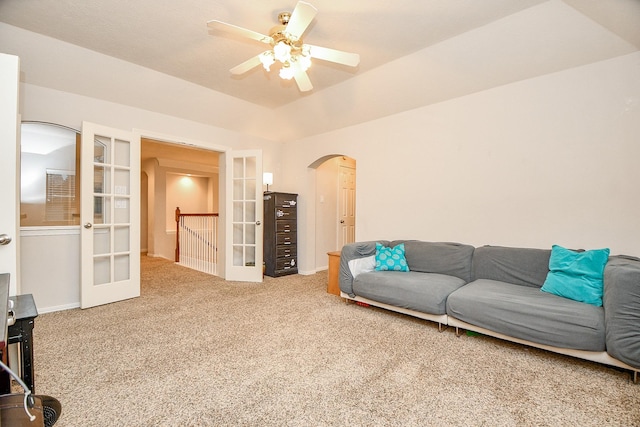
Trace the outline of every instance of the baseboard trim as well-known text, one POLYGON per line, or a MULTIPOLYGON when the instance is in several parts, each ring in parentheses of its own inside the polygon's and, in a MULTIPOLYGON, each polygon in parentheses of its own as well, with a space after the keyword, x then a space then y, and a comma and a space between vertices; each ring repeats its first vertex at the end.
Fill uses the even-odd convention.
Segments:
POLYGON ((62 311, 73 309, 80 308, 80 303, 78 302, 76 303, 66 304, 57 306, 45 307, 38 307, 38 313, 41 314, 49 313, 53 312, 62 311))

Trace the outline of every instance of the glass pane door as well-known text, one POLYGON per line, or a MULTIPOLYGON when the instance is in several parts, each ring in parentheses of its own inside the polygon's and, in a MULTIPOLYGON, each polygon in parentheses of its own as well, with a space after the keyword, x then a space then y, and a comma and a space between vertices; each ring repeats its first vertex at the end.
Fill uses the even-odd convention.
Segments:
POLYGON ((227 170, 230 186, 227 193, 231 195, 230 211, 228 215, 230 228, 229 236, 231 241, 227 259, 227 280, 262 281, 262 200, 261 196, 262 176, 261 153, 257 151, 243 151, 230 153, 227 158, 227 170))
POLYGON ((137 207, 140 169, 139 150, 133 148, 130 133, 106 128, 101 128, 97 125, 84 123, 83 128, 82 157, 81 162, 82 170, 89 170, 94 173, 82 175, 91 178, 82 181, 81 205, 82 209, 82 273, 81 304, 83 308, 139 296, 139 242, 137 238, 139 231, 139 211, 137 207))

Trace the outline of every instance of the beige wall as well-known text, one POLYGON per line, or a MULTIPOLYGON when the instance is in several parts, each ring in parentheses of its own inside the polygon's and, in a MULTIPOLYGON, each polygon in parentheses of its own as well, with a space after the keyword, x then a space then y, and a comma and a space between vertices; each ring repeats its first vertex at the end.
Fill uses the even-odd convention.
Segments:
POLYGON ((316 173, 307 167, 317 159, 331 153, 345 154, 357 160, 357 240, 414 238, 435 241, 457 241, 478 245, 489 244, 547 248, 555 243, 575 248, 611 247, 612 253, 640 254, 640 199, 639 195, 640 121, 640 54, 637 53, 496 88, 284 145, 284 160, 294 165, 284 177, 290 191, 300 193, 299 230, 300 271, 312 272, 319 258, 315 252, 316 173))
MULTIPOLYGON (((182 213, 209 213, 210 200, 214 198, 214 194, 210 193, 209 177, 195 176, 189 176, 184 173, 167 173, 166 176, 167 183, 166 188, 167 195, 166 214, 166 224, 167 230, 174 231, 176 226, 175 215, 175 208, 179 206, 182 213)), ((216 187, 215 196, 217 198, 218 192, 216 187)))

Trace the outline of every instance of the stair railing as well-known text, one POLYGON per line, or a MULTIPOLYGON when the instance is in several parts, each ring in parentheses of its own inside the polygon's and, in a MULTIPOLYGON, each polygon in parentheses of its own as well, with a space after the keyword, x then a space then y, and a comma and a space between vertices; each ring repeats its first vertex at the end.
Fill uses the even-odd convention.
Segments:
POLYGON ((186 267, 210 274, 217 274, 217 237, 218 217, 218 213, 181 213, 180 208, 178 206, 175 211, 176 229, 176 239, 175 262, 186 267))

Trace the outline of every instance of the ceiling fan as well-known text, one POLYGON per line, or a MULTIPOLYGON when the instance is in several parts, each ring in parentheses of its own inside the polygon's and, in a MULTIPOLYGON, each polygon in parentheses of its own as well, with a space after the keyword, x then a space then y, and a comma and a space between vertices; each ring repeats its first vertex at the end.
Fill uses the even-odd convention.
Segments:
POLYGON ((341 51, 337 50, 303 43, 302 37, 317 13, 317 9, 312 5, 300 0, 292 12, 283 12, 278 15, 280 24, 272 28, 267 35, 216 20, 207 21, 209 29, 219 30, 249 38, 270 45, 271 48, 232 68, 230 72, 235 75, 241 75, 258 66, 262 65, 269 72, 272 65, 278 62, 280 66, 279 77, 289 80, 293 78, 301 92, 310 91, 313 87, 306 71, 310 67, 312 58, 328 61, 354 67, 359 64, 360 59, 358 54, 341 51))

